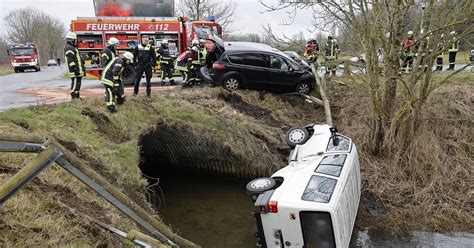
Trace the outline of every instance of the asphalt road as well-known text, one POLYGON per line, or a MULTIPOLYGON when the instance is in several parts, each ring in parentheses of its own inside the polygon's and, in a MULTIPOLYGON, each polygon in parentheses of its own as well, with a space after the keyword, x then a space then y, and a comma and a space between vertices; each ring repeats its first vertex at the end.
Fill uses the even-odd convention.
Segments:
MULTIPOLYGON (((17 73, 4 76, 0 76, 0 112, 13 108, 26 107, 26 106, 51 103, 69 100, 69 92, 71 81, 63 76, 66 71, 66 66, 54 67, 45 68, 38 72, 30 71, 22 73, 17 73)), ((82 79, 81 96, 84 92, 84 96, 99 96, 103 94, 103 87, 99 80, 94 80, 82 79)), ((158 89, 157 84, 161 80, 157 78, 152 78, 152 86, 154 91, 158 89)), ((142 79, 140 93, 144 93, 144 79, 142 79)), ((132 89, 128 86, 126 89, 126 94, 131 94, 132 89)), ((182 80, 179 78, 174 79, 178 83, 182 80)))

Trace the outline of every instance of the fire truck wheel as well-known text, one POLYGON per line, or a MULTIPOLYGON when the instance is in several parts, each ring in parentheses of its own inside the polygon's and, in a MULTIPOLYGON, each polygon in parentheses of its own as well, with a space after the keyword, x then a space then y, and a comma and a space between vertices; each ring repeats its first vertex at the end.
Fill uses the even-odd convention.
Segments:
POLYGON ((285 135, 285 140, 288 145, 292 148, 293 148, 297 145, 301 145, 305 143, 310 137, 309 131, 305 128, 297 127, 295 127, 288 130, 286 137, 285 135))
POLYGON ((256 197, 260 194, 266 191, 273 189, 276 185, 276 181, 272 178, 265 177, 263 178, 258 178, 251 181, 246 185, 246 188, 247 194, 251 196, 253 200, 256 200, 256 197))

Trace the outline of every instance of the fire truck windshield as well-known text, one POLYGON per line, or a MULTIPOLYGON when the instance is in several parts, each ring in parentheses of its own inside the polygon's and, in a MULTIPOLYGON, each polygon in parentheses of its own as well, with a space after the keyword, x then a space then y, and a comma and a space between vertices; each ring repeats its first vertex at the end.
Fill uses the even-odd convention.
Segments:
POLYGON ((27 55, 32 55, 34 54, 34 50, 31 48, 12 48, 14 49, 10 49, 10 55, 18 56, 27 55))

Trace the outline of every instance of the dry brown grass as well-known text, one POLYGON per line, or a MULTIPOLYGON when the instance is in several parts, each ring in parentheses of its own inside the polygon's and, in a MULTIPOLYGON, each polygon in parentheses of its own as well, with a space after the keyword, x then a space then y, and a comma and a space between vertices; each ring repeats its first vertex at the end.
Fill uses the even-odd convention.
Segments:
MULTIPOLYGON (((396 149, 396 144, 391 144, 391 149, 386 148, 386 152, 379 157, 370 156, 366 149, 370 111, 367 98, 364 93, 366 87, 359 82, 353 80, 347 86, 334 91, 343 94, 342 101, 337 103, 336 123, 348 135, 354 139, 361 148, 361 152, 363 180, 363 203, 362 214, 366 218, 374 218, 389 221, 391 229, 403 229, 416 228, 442 231, 463 230, 474 231, 473 202, 473 192, 474 136, 472 130, 474 130, 474 91, 472 81, 473 76, 469 73, 463 73, 444 86, 436 90, 431 97, 423 114, 422 125, 418 134, 413 140, 404 160, 397 156, 396 149)), ((388 223, 384 222, 383 227, 388 223)))

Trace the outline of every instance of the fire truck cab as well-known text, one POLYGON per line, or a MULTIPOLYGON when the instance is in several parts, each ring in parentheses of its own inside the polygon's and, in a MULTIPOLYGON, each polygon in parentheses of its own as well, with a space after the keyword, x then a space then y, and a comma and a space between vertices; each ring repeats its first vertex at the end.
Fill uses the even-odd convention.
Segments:
MULTIPOLYGON (((150 17, 136 17, 100 16, 98 17, 80 17, 76 20, 72 20, 71 30, 77 34, 78 38, 78 50, 85 61, 86 73, 90 76, 98 78, 102 69, 100 66, 101 52, 111 37, 117 38, 120 42, 117 51, 119 55, 128 50, 132 52, 139 43, 143 35, 148 35, 152 43, 156 49, 160 47, 161 43, 164 39, 168 39, 170 52, 172 57, 176 57, 181 53, 188 49, 190 41, 196 37, 195 29, 206 29, 215 32, 220 36, 222 35, 222 29, 220 25, 212 21, 199 21, 187 22, 186 18, 150 17), (191 32, 187 33, 190 28, 191 32)), ((159 73, 159 65, 156 66, 155 74, 159 73)))
POLYGON ((14 69, 15 73, 23 72, 27 69, 33 69, 36 71, 41 71, 39 52, 37 46, 33 43, 23 44, 13 45, 8 48, 7 52, 10 58, 11 63, 14 69))

